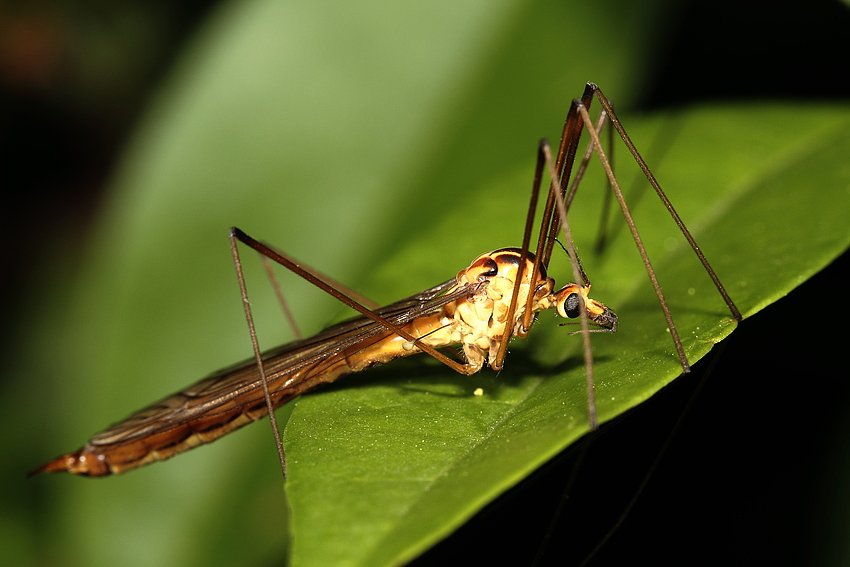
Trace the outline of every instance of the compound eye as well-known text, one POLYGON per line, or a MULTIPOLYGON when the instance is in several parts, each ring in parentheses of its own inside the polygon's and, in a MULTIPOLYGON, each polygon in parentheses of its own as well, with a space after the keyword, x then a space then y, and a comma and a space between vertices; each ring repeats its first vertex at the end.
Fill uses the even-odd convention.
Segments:
POLYGON ((570 318, 575 318, 579 317, 579 306, 580 308, 578 293, 571 293, 564 302, 563 308, 566 315, 570 318))

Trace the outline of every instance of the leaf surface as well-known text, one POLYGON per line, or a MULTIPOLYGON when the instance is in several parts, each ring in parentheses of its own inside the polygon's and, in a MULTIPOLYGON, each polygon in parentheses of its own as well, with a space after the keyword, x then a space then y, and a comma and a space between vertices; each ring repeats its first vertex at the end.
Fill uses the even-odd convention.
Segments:
MULTIPOLYGON (((579 343, 545 313, 526 341, 514 340, 506 368, 498 375, 488 370, 471 377, 459 376, 428 361, 406 360, 300 399, 287 427, 286 448, 291 462, 287 490, 292 505, 294 564, 392 565, 408 560, 444 536, 494 498, 588 431, 586 393, 579 343), (472 395, 475 388, 483 388, 484 396, 472 395)), ((674 145, 660 168, 671 195, 742 311, 748 317, 785 294, 830 261, 850 243, 845 217, 850 210, 847 169, 835 166, 850 146, 844 130, 850 115, 831 109, 811 113, 794 125, 795 108, 699 108, 676 117, 655 118, 682 122, 674 145), (776 120, 796 129, 793 135, 770 138, 768 132, 776 120), (706 151, 694 140, 727 140, 720 150, 706 151), (736 136, 741 131, 764 143, 736 136), (748 164, 734 173, 743 157, 748 164), (688 171, 706 172, 693 178, 688 171)), ((582 260, 595 284, 593 295, 615 309, 622 323, 618 334, 593 336, 598 404, 601 420, 611 419, 649 397, 681 373, 666 324, 628 234, 623 230, 606 257, 582 260), (611 259, 623 256, 628 267, 611 259)), ((653 194, 644 196, 635 213, 663 285, 690 360, 694 362, 736 327, 704 271, 653 194)), ((514 240, 493 240, 490 249, 515 243, 521 231, 521 214, 524 191, 484 185, 435 223, 435 230, 411 236, 398 256, 384 270, 404 270, 404 261, 434 257, 439 234, 463 223, 472 205, 477 218, 513 219, 513 227, 492 232, 514 234, 514 240)), ((592 224, 580 218, 575 229, 590 251, 592 224)), ((653 124, 638 124, 633 138, 641 138, 653 124)))

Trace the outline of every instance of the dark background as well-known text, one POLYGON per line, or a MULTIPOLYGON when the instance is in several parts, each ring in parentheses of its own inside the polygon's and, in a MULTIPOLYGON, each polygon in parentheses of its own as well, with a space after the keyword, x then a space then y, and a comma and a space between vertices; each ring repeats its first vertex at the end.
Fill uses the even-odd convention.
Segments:
MULTIPOLYGON (((813 359, 811 352, 840 352, 847 340, 846 256, 781 301, 740 326, 731 337, 635 508, 592 563, 600 565, 646 561, 655 564, 841 564, 841 549, 830 546, 844 534, 834 534, 833 502, 850 497, 840 492, 839 479, 850 472, 847 450, 850 432, 847 370, 834 359, 813 359), (776 423, 777 408, 787 408, 788 424, 776 423), (800 397, 811 400, 807 414, 799 416, 800 397), (820 312, 811 312, 811 298, 823 301, 820 312), (770 420, 759 417, 758 407, 770 408, 770 420), (788 384, 788 388, 763 388, 766 382, 788 384)), ((66 251, 83 242, 96 215, 110 171, 155 85, 164 76, 177 51, 214 3, 196 2, 90 6, 92 18, 105 26, 121 21, 121 10, 135 10, 156 34, 148 44, 129 46, 126 53, 133 73, 94 80, 75 74, 75 53, 67 51, 68 13, 27 2, 0 8, 0 114, 0 219, 8 234, 0 262, 0 295, 16 300, 0 302, 2 344, 13 349, 32 268, 61 237, 66 251)), ((657 110, 711 101, 751 100, 846 101, 850 96, 850 8, 838 2, 706 2, 680 2, 668 16, 667 35, 656 39, 655 67, 645 69, 644 99, 630 102, 635 110, 657 110)), ((705 358, 690 375, 594 436, 541 564, 578 564, 615 524, 649 470, 656 453, 646 447, 661 447, 703 378, 712 357, 705 358)), ((575 448, 486 508, 473 521, 418 560, 417 564, 531 564, 567 479, 576 471, 575 448)))

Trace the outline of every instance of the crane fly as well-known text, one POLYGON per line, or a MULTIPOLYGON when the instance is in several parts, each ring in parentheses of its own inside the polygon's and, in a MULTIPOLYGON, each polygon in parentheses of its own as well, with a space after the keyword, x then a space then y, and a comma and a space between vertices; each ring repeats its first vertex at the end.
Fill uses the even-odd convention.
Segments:
POLYGON ((689 364, 667 304, 598 135, 606 120, 610 121, 704 266, 737 321, 742 316, 618 120, 608 100, 594 83, 588 83, 581 99, 572 101, 555 159, 544 139, 539 146, 532 191, 521 248, 503 248, 479 255, 454 278, 419 293, 383 307, 370 309, 329 282, 318 273, 233 227, 230 241, 255 357, 218 372, 98 433, 79 451, 58 457, 34 471, 100 476, 121 473, 212 441, 268 414, 272 420, 284 475, 285 461, 273 410, 302 394, 345 375, 423 351, 461 374, 470 375, 488 365, 498 372, 504 365, 509 339, 527 335, 539 312, 553 308, 559 316, 579 320, 583 341, 588 390, 588 417, 591 430, 597 427, 589 333, 617 331, 617 316, 606 305, 588 297, 592 284, 582 269, 569 229, 567 214, 587 162, 597 153, 656 292, 684 372, 689 372, 689 364), (359 312, 358 316, 335 325, 313 336, 261 353, 257 341, 239 257, 237 241, 279 263, 359 312), (562 234, 575 281, 559 288, 547 272, 557 235, 562 234), (534 251, 530 249, 538 197, 546 169, 551 180, 534 251), (587 129, 591 140, 574 178, 572 171, 582 130, 587 129), (587 110, 595 97, 603 108, 598 124, 592 123, 587 110), (460 345, 462 363, 442 353, 438 348, 460 345))

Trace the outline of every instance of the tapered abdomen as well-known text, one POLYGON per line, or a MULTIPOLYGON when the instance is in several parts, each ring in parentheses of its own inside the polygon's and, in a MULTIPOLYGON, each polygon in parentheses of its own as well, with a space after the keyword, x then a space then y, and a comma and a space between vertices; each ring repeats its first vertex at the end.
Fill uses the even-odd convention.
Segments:
MULTIPOLYGON (((202 444, 208 443, 268 414, 268 409, 256 363, 252 360, 219 372, 135 414, 92 437, 86 445, 76 452, 59 457, 31 472, 65 472, 89 476, 101 476, 122 473, 155 461, 164 460, 202 444)), ((324 383, 330 383, 345 375, 398 358, 421 352, 390 331, 373 332, 358 330, 341 336, 326 337, 324 333, 315 338, 286 345, 264 355, 264 366, 273 407, 279 407, 296 397, 324 383)), ((421 336, 440 328, 439 313, 408 322, 403 329, 415 336, 421 336)))

